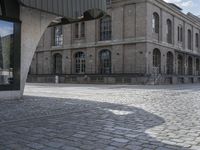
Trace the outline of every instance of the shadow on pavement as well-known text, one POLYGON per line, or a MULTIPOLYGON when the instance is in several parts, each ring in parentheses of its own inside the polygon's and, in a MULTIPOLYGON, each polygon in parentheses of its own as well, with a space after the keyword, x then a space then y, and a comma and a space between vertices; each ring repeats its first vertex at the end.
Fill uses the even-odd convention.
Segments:
POLYGON ((135 107, 109 103, 91 102, 93 101, 55 98, 47 97, 25 96, 24 100, 16 101, 0 101, 0 149, 6 150, 6 148, 10 150, 36 149, 53 150, 74 150, 79 149, 88 150, 92 149, 97 150, 113 150, 115 149, 124 150, 128 149, 133 150, 138 150, 142 149, 151 150, 188 150, 188 148, 163 143, 145 133, 145 131, 151 128, 162 125, 165 121, 164 119, 146 111, 135 107))

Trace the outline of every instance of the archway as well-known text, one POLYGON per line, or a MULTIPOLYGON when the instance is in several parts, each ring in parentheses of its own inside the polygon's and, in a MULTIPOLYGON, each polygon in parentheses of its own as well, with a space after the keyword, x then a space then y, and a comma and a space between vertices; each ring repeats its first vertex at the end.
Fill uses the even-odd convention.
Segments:
POLYGON ((85 54, 82 52, 77 52, 75 55, 75 73, 80 74, 84 74, 86 69, 86 65, 85 54))
POLYGON ((154 49, 153 52, 153 73, 157 74, 161 73, 161 53, 159 49, 154 49))
POLYGON ((188 75, 193 75, 193 60, 191 56, 189 56, 188 59, 188 75))
POLYGON ((168 52, 167 55, 167 64, 166 65, 167 69, 167 73, 168 75, 172 75, 173 73, 173 69, 174 71, 173 66, 174 68, 173 64, 174 62, 173 53, 172 52, 168 52))
POLYGON ((178 55, 177 58, 178 63, 177 61, 178 65, 178 75, 183 75, 184 73, 184 67, 183 56, 182 55, 178 55))

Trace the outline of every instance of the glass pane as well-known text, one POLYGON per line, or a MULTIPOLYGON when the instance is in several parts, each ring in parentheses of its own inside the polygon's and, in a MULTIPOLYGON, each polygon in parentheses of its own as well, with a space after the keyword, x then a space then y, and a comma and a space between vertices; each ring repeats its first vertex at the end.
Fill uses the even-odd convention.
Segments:
POLYGON ((1 20, 0 21, 0 85, 2 85, 11 84, 13 81, 13 56, 14 42, 14 23, 1 20))

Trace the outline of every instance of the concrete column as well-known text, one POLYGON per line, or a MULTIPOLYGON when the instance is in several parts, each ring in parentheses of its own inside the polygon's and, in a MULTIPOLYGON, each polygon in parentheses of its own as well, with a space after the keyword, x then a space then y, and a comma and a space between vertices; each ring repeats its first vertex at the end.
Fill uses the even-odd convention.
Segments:
POLYGON ((44 32, 53 19, 57 18, 56 17, 56 16, 43 12, 29 8, 23 7, 21 7, 20 10, 20 19, 22 22, 21 31, 22 29, 21 36, 21 87, 20 96, 24 95, 23 94, 26 81, 28 72, 34 53, 39 42, 44 32))

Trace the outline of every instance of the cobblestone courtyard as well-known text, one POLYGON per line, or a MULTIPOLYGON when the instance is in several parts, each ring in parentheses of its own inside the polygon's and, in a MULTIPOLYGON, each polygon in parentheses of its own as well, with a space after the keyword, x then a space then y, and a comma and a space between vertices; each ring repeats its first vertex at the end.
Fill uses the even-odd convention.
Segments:
POLYGON ((188 149, 200 150, 200 85, 154 86, 139 86, 117 85, 77 85, 31 84, 27 84, 25 91, 25 95, 23 99, 17 100, 0 100, 0 150, 114 150, 116 149, 123 150, 190 150, 188 149))

